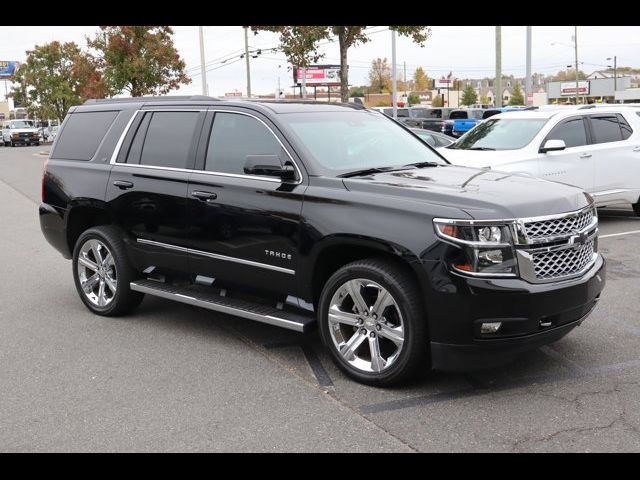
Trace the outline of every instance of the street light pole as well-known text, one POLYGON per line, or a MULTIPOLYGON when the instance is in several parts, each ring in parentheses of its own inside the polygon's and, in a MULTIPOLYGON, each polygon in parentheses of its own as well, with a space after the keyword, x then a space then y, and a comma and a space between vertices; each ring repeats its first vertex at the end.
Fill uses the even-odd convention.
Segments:
POLYGON ((202 92, 204 96, 208 95, 208 90, 206 74, 205 63, 204 42, 203 27, 199 25, 199 34, 200 50, 201 70, 202 92))
POLYGON ((393 114, 393 118, 397 120, 397 83, 396 74, 397 76, 396 67, 396 41, 395 30, 391 30, 392 38, 392 96, 393 114))
POLYGON ((501 26, 495 26, 495 33, 496 63, 495 93, 495 105, 497 108, 501 108, 503 99, 502 97, 501 60, 501 26))
POLYGON ((575 77, 576 75, 575 82, 576 86, 575 99, 576 105, 578 105, 579 90, 578 69, 578 55, 577 30, 577 26, 574 26, 574 33, 575 55, 575 77))
POLYGON ((248 43, 248 27, 244 27, 245 33, 245 53, 246 65, 247 87, 247 97, 251 99, 251 91, 250 68, 249 50, 248 43))

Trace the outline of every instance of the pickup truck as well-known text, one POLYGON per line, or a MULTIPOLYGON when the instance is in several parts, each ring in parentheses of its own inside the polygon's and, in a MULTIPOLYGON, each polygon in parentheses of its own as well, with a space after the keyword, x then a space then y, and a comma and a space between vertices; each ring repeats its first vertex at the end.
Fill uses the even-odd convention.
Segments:
POLYGON ((362 383, 385 386, 400 383, 424 369, 467 370, 497 364, 559 339, 583 322, 595 306, 605 285, 605 263, 597 248, 598 220, 592 198, 578 188, 529 177, 451 165, 441 155, 402 124, 356 105, 307 102, 221 100, 207 96, 105 99, 70 108, 44 167, 39 215, 43 235, 72 265, 71 273, 80 301, 94 314, 108 317, 131 314, 147 295, 253 321, 304 333, 316 326, 333 362, 347 375, 362 383))

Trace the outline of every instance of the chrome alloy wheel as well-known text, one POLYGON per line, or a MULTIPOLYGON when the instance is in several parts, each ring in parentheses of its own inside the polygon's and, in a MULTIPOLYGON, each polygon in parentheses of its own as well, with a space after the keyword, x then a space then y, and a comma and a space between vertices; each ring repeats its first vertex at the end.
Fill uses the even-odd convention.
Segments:
POLYGON ((336 290, 331 300, 328 313, 329 331, 335 347, 342 357, 353 367, 364 372, 380 372, 387 369, 396 361, 402 350, 404 339, 404 326, 402 316, 398 305, 390 292, 376 282, 365 279, 353 279, 346 282, 336 290))
POLYGON ((96 239, 89 239, 82 246, 78 254, 77 267, 78 276, 83 293, 91 303, 99 307, 105 307, 110 304, 115 296, 117 289, 117 277, 115 263, 114 259, 111 253, 104 243, 96 239))

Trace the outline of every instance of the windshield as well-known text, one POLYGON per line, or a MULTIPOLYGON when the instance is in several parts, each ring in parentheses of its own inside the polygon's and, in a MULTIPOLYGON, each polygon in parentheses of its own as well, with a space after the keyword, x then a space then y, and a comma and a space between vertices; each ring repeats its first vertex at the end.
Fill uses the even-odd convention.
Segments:
POLYGON ((307 150, 316 164, 324 173, 332 176, 363 169, 373 168, 396 167, 412 163, 433 162, 445 165, 445 161, 424 143, 397 123, 377 113, 368 111, 346 112, 315 112, 284 114, 280 116, 307 150))
POLYGON ((15 129, 26 128, 34 128, 34 126, 33 122, 24 120, 20 120, 22 121, 17 121, 11 122, 11 128, 15 129))
POLYGON ((513 150, 521 148, 529 144, 534 137, 541 129, 547 121, 547 119, 490 119, 478 125, 473 129, 448 148, 457 149, 498 150, 513 150))
POLYGON ((413 116, 416 118, 429 118, 429 114, 427 113, 430 111, 426 108, 412 108, 411 111, 413 112, 413 116))

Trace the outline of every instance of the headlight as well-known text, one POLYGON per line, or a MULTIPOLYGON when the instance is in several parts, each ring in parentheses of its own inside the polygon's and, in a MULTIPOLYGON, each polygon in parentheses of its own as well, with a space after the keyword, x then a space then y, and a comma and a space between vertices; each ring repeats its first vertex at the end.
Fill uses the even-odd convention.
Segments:
POLYGON ((458 248, 447 261, 454 270, 472 275, 485 276, 517 276, 517 264, 513 247, 513 239, 509 225, 490 224, 474 221, 447 219, 434 219, 434 224, 437 235, 458 248))

